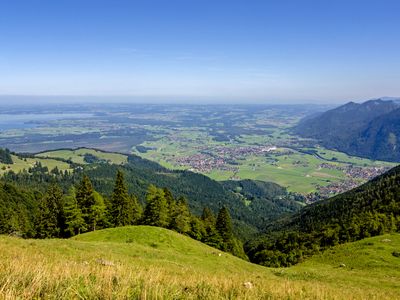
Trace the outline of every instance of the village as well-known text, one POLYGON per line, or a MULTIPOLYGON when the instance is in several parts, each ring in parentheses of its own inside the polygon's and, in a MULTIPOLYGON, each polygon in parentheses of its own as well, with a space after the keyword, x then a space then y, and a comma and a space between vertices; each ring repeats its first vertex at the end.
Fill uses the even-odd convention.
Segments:
POLYGON ((236 172, 238 169, 236 160, 239 160, 252 155, 260 155, 277 150, 276 146, 259 146, 237 147, 232 147, 220 146, 211 149, 209 148, 200 151, 200 153, 183 157, 175 158, 174 163, 180 166, 190 166, 191 170, 196 172, 207 173, 216 169, 226 171, 231 171, 236 172))
POLYGON ((319 165, 320 170, 321 169, 333 169, 343 171, 344 174, 349 177, 358 179, 369 180, 373 178, 382 174, 390 169, 390 167, 389 166, 369 167, 364 167, 356 166, 352 164, 347 164, 342 166, 333 164, 325 163, 323 163, 319 165))

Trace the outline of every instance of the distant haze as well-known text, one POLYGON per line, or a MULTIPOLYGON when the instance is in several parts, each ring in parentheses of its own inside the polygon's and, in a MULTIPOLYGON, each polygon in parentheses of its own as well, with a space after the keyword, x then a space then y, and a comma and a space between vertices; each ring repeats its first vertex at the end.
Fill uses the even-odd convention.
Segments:
POLYGON ((277 1, 177 1, 113 1, 109 0, 27 1, 3 1, 0 5, 0 93, 0 103, 10 104, 9 95, 26 95, 35 97, 12 97, 17 102, 122 102, 235 103, 341 103, 349 101, 362 101, 383 96, 400 96, 400 0, 277 1))

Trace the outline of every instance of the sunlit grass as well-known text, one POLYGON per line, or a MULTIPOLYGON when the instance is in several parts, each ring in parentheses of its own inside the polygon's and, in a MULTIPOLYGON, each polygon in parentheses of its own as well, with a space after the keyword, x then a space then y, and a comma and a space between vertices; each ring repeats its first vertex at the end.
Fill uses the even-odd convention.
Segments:
POLYGON ((391 255, 391 251, 400 246, 400 236, 396 235, 375 238, 339 247, 320 256, 316 256, 303 264, 287 269, 270 269, 249 263, 214 249, 191 239, 165 229, 143 226, 137 226, 99 231, 68 240, 26 240, 4 236, 0 238, 0 298, 9 299, 32 299, 36 298, 57 299, 310 299, 395 299, 399 297, 400 259, 391 255), (250 288, 245 286, 245 282, 251 282, 250 288), (392 242, 381 242, 389 238, 392 242), (347 266, 340 268, 341 262, 347 266))

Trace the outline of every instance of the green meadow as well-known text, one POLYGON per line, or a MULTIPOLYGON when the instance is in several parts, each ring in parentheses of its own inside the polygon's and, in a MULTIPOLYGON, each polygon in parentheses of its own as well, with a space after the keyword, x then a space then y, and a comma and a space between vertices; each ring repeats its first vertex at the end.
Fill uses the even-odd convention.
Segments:
POLYGON ((80 164, 87 164, 84 160, 85 154, 92 154, 98 158, 106 161, 113 164, 123 164, 127 162, 127 155, 117 153, 113 153, 101 151, 93 149, 84 148, 80 148, 75 150, 70 150, 66 149, 44 152, 36 155, 36 157, 47 158, 60 158, 65 160, 69 160, 75 163, 80 164))
POLYGON ((32 158, 25 158, 27 159, 20 158, 14 155, 12 155, 13 164, 6 164, 0 163, 0 174, 4 174, 5 172, 12 171, 16 173, 25 170, 27 171, 28 169, 33 167, 37 162, 41 162, 42 166, 47 167, 50 171, 56 167, 60 170, 64 171, 65 170, 70 170, 70 166, 68 163, 53 159, 42 158, 38 157, 32 158))
POLYGON ((374 237, 357 242, 338 246, 324 253, 317 255, 294 267, 275 269, 252 264, 169 230, 145 226, 132 226, 102 230, 85 234, 69 239, 28 240, 5 236, 0 236, 0 299, 205 299, 398 299, 400 295, 400 258, 392 254, 400 250, 400 235, 396 234, 374 237))

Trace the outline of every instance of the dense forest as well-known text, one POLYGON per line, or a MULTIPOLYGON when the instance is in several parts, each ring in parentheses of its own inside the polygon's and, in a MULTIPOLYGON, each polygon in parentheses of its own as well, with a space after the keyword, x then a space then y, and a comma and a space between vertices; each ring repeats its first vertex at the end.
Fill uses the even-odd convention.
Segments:
POLYGON ((321 201, 306 207, 292 217, 283 219, 270 225, 267 229, 267 233, 261 237, 246 244, 246 252, 253 262, 268 266, 288 266, 298 263, 308 256, 338 244, 357 240, 390 232, 400 231, 400 167, 396 167, 384 174, 357 188, 329 199, 321 201))

